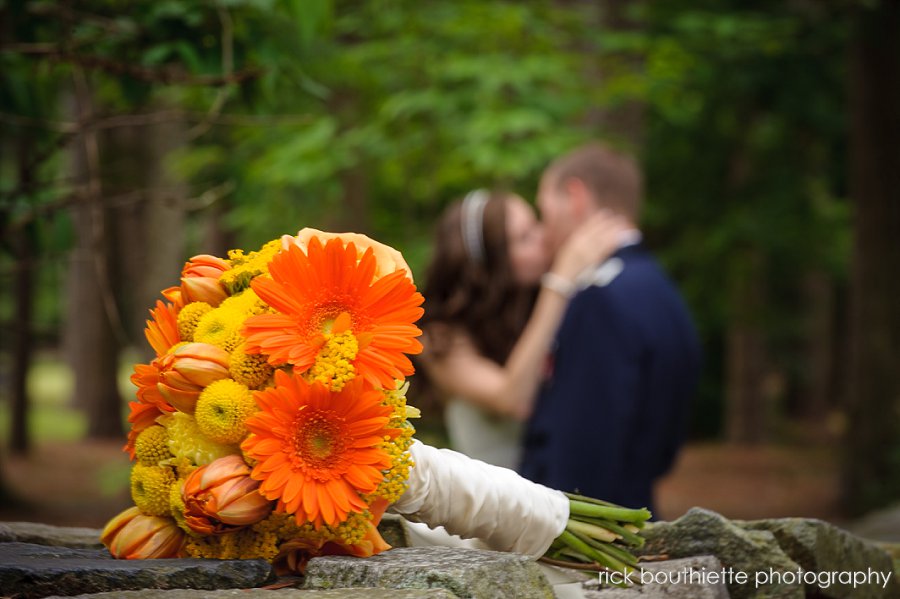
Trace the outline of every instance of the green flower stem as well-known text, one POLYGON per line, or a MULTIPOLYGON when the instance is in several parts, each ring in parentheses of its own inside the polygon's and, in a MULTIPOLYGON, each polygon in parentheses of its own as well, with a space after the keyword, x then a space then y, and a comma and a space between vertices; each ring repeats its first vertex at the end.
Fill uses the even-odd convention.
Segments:
POLYGON ((570 516, 584 516, 593 518, 641 524, 650 518, 651 514, 646 508, 636 509, 617 507, 613 507, 575 500, 570 500, 570 516))
POLYGON ((629 566, 636 567, 638 562, 637 558, 625 548, 616 544, 610 543, 606 543, 588 538, 583 540, 595 548, 608 554, 629 566))
POLYGON ((589 522, 570 519, 567 524, 566 529, 572 532, 576 532, 589 537, 594 538, 607 543, 611 543, 617 540, 619 536, 613 532, 602 526, 589 522))
POLYGON ((573 549, 601 565, 617 571, 632 572, 634 568, 614 557, 608 553, 593 546, 589 543, 579 534, 565 531, 559 536, 563 541, 573 549))
POLYGON ((580 501, 586 503, 591 503, 604 506, 611 507, 622 507, 610 502, 573 493, 565 492, 563 493, 571 500, 575 500, 580 501))
POLYGON ((593 560, 582 553, 570 547, 566 547, 559 551, 559 557, 564 559, 568 558, 567 561, 571 561, 588 564, 596 564, 593 560))
POLYGON ((627 545, 638 547, 642 547, 645 542, 645 538, 629 530, 625 527, 610 521, 591 518, 585 518, 583 521, 607 530, 615 534, 627 545))
POLYGON ((642 546, 645 540, 636 533, 652 515, 646 508, 638 509, 625 508, 608 502, 574 494, 565 493, 569 499, 570 515, 566 528, 551 546, 548 557, 554 558, 575 563, 584 563, 584 567, 603 567, 628 573, 635 571, 638 561, 628 548, 642 546))

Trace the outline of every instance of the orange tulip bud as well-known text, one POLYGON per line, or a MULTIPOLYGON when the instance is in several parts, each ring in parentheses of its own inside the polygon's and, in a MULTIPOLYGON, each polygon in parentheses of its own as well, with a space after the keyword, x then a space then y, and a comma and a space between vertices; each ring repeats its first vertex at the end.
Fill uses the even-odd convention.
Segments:
POLYGON ((181 297, 187 303, 198 301, 205 302, 214 307, 218 306, 229 295, 219 282, 219 278, 226 270, 230 269, 230 264, 224 260, 214 256, 204 254, 192 257, 185 265, 182 271, 181 297))
POLYGON ((176 310, 180 311, 186 304, 182 295, 182 291, 180 286, 173 286, 162 290, 161 294, 170 302, 172 303, 176 310))
POLYGON ((228 297, 226 290, 222 287, 217 278, 195 277, 186 277, 181 279, 182 283, 181 287, 182 291, 182 295, 188 303, 198 301, 207 303, 213 307, 217 306, 228 297))
POLYGON ((258 493, 260 482, 250 478, 250 469, 240 456, 230 455, 216 460, 205 466, 200 467, 187 478, 182 489, 182 497, 185 506, 184 515, 186 524, 193 530, 202 534, 223 534, 259 522, 268 516, 275 504, 258 493))
POLYGON ((101 534, 101 541, 109 550, 113 557, 120 559, 145 559, 177 557, 184 539, 184 533, 171 518, 143 515, 137 507, 131 507, 109 521, 101 534))
POLYGON ((211 383, 229 377, 229 354, 223 349, 210 344, 200 343, 186 343, 175 348, 165 355, 158 359, 159 374, 157 388, 159 392, 167 402, 182 412, 193 414, 201 390, 211 383))
POLYGON ((182 277, 203 277, 218 278, 222 273, 231 268, 230 264, 226 261, 218 257, 208 254, 194 255, 184 266, 182 272, 182 277))

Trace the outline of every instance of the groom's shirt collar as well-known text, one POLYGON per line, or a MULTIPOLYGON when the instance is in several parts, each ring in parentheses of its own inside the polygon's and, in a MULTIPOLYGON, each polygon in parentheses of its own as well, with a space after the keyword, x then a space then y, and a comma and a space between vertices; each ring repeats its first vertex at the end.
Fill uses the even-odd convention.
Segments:
POLYGON ((619 240, 618 249, 620 249, 641 243, 642 239, 642 235, 641 231, 635 228, 623 230, 619 235, 619 240))
MULTIPOLYGON (((576 285, 580 291, 593 286, 605 286, 612 282, 624 269, 624 263, 622 259, 614 255, 599 265, 587 268, 581 275, 576 278, 576 285)), ((642 240, 642 234, 637 228, 623 230, 619 235, 618 250, 640 244, 642 240)))

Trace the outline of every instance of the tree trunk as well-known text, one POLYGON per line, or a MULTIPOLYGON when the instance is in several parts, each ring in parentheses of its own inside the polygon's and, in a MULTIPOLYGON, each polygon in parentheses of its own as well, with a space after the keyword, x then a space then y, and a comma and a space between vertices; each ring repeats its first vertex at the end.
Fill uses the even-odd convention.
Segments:
MULTIPOLYGON (((99 166, 99 145, 96 131, 84 129, 74 139, 73 164, 75 174, 82 183, 79 199, 72 208, 73 223, 77 236, 69 271, 67 334, 68 353, 75 375, 75 402, 86 410, 88 420, 88 436, 92 438, 118 438, 123 436, 122 404, 117 387, 117 374, 120 337, 124 336, 113 287, 109 258, 112 249, 109 236, 110 220, 103 200, 99 166)), ((75 99, 80 122, 89 123, 93 117, 92 98, 86 75, 76 71, 75 99)))
POLYGON ((765 440, 769 429, 769 408, 764 388, 765 366, 765 342, 761 324, 761 315, 764 304, 763 292, 762 257, 752 250, 737 267, 731 286, 730 303, 733 310, 726 335, 726 437, 729 442, 743 444, 756 444, 765 440))
MULTIPOLYGON (((613 107, 596 108, 589 112, 588 118, 593 130, 597 131, 603 136, 626 144, 631 151, 638 152, 642 146, 645 126, 645 105, 642 101, 630 100, 613 107)), ((635 32, 640 27, 627 14, 629 7, 634 5, 633 0, 609 0, 603 2, 599 25, 600 29, 616 32, 635 32)), ((624 68, 634 72, 640 72, 644 67, 644 56, 637 52, 620 57, 618 69, 624 68)), ((594 61, 594 72, 587 75, 601 86, 605 85, 606 74, 600 61, 594 61)))
MULTIPOLYGON (((29 400, 27 386, 27 378, 31 367, 34 346, 33 342, 32 317, 35 300, 35 275, 37 247, 35 222, 31 220, 22 226, 13 230, 11 242, 14 255, 14 316, 11 325, 13 332, 13 360, 11 376, 11 430, 10 451, 17 455, 25 455, 31 446, 28 425, 29 400)), ((31 159, 30 144, 24 136, 20 141, 18 150, 19 172, 19 181, 23 189, 29 187, 32 177, 28 164, 31 159)))
POLYGON ((855 208, 854 240, 850 305, 850 367, 849 418, 844 476, 845 505, 853 513, 860 513, 880 506, 900 496, 900 376, 898 370, 900 355, 900 281, 896 268, 900 261, 900 202, 896 199, 900 181, 900 110, 900 3, 885 0, 870 8, 858 8, 855 17, 855 30, 850 43, 850 190, 855 208))
POLYGON ((148 160, 143 173, 143 182, 150 191, 145 208, 145 254, 148 258, 142 279, 132 280, 132 284, 141 286, 141 303, 138 310, 146 314, 146 309, 152 306, 164 288, 179 284, 180 273, 185 260, 185 200, 187 189, 183 182, 178 180, 165 164, 167 157, 185 143, 186 123, 175 121, 155 126, 146 131, 145 143, 147 147, 148 160))
MULTIPOLYGON (((227 209, 226 198, 220 198, 212 205, 202 211, 199 216, 202 223, 202 231, 200 249, 200 253, 207 253, 217 256, 225 257, 228 250, 236 247, 236 242, 234 234, 224 228, 223 224, 227 209)), ((293 231, 289 230, 284 232, 289 234, 293 231)))
MULTIPOLYGON (((640 150, 645 127, 645 105, 643 101, 629 100, 615 106, 596 105, 587 110, 583 119, 583 126, 596 136, 622 144, 631 152, 636 153, 640 150)), ((574 9, 576 5, 581 5, 577 10, 589 16, 590 21, 599 31, 630 32, 637 30, 639 25, 627 16, 628 6, 635 3, 628 0, 610 0, 600 3, 589 0, 556 0, 560 6, 574 9)), ((592 82, 598 89, 607 85, 607 80, 616 76, 613 68, 620 70, 625 69, 639 71, 643 66, 643 57, 638 53, 625 54, 621 53, 617 55, 616 66, 612 67, 612 62, 604 60, 596 43, 591 41, 583 41, 576 46, 578 51, 596 58, 588 63, 581 76, 586 80, 592 82)))
POLYGON ((149 356, 151 352, 143 333, 149 310, 161 296, 160 290, 178 284, 181 268, 185 260, 185 186, 174 177, 165 166, 165 158, 183 143, 185 123, 175 121, 151 126, 125 127, 112 130, 104 136, 103 179, 107 194, 128 199, 108 208, 114 226, 109 230, 117 258, 115 278, 119 283, 116 294, 123 305, 129 340, 149 356))
POLYGON ((803 289, 804 304, 807 308, 806 315, 804 363, 806 367, 799 396, 800 402, 798 409, 799 415, 816 430, 821 430, 827 418, 829 410, 835 405, 834 364, 835 297, 836 293, 832 279, 824 271, 818 270, 807 274, 802 283, 803 289))

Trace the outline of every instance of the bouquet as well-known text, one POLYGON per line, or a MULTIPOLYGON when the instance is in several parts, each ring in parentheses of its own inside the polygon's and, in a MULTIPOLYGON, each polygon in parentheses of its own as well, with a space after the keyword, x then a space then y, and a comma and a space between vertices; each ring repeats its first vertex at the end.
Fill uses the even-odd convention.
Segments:
POLYGON ((201 557, 222 559, 263 558, 273 563, 278 573, 302 572, 308 559, 317 555, 342 554, 367 557, 390 548, 376 530, 386 508, 466 538, 480 538, 492 549, 520 552, 561 564, 628 571, 637 563, 628 548, 643 542, 635 533, 651 515, 645 510, 632 510, 577 496, 568 496, 521 478, 513 472, 415 442, 411 421, 419 412, 406 402, 407 378, 415 371, 408 356, 422 351, 415 322, 421 317, 423 299, 400 252, 361 235, 305 230, 271 241, 256 251, 231 250, 226 259, 207 255, 194 256, 183 267, 180 285, 166 289, 151 311, 145 332, 156 358, 133 369, 137 400, 129 403, 131 428, 125 448, 132 458, 131 495, 135 505, 111 519, 101 539, 115 558, 201 557))

